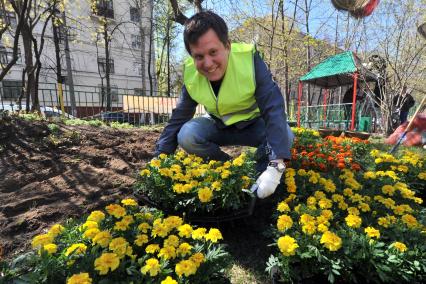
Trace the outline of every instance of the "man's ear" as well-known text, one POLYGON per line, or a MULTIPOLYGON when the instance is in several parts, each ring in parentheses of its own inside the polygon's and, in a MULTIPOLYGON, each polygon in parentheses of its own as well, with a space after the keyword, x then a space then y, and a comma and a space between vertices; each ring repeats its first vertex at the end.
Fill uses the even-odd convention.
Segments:
POLYGON ((225 46, 226 49, 230 50, 231 46, 231 42, 228 40, 226 45, 225 46))

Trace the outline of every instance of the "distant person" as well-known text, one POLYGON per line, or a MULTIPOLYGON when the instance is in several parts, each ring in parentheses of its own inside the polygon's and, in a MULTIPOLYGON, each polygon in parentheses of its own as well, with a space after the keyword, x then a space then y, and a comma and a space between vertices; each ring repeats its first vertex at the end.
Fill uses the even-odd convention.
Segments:
MULTIPOLYGON (((344 114, 344 118, 346 121, 346 128, 348 128, 349 122, 351 120, 352 116, 352 112, 353 94, 353 86, 351 86, 345 93, 343 97, 344 110, 345 110, 344 114)), ((363 93, 363 88, 360 84, 357 90, 356 99, 357 102, 364 100, 363 93)))
POLYGON ((394 105, 397 110, 399 109, 399 113, 400 123, 402 124, 407 121, 408 116, 410 108, 414 106, 415 105, 415 101, 413 97, 411 95, 406 86, 404 86, 402 91, 400 95, 395 96, 393 100, 394 105))

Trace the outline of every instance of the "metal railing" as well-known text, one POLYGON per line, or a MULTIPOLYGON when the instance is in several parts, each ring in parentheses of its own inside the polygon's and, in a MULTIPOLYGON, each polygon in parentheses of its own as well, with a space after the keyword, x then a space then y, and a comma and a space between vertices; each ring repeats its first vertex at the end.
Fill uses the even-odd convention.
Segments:
MULTIPOLYGON (((63 95, 64 113, 64 117, 87 119, 98 119, 106 121, 110 121, 127 122, 136 125, 157 124, 167 122, 171 116, 172 110, 176 107, 178 100, 178 94, 167 95, 163 92, 153 92, 153 96, 143 95, 141 89, 128 89, 111 87, 110 96, 110 106, 107 108, 107 94, 106 89, 99 86, 90 86, 74 85, 74 95, 75 107, 73 108, 71 102, 71 95, 68 87, 64 85, 63 95)), ((53 111, 53 115, 59 116, 62 114, 57 85, 55 84, 41 84, 38 93, 39 102, 42 112, 45 110, 53 111)), ((6 110, 13 111, 26 109, 26 102, 24 97, 19 104, 18 100, 22 93, 22 89, 20 86, 0 87, 0 110, 6 110)), ((196 112, 196 116, 204 115, 205 111, 202 106, 198 106, 196 112)))

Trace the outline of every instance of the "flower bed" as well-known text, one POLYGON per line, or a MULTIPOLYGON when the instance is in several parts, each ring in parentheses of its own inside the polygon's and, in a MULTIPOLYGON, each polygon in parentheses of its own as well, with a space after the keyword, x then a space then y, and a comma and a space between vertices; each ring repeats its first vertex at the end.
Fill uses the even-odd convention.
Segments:
POLYGON ((105 211, 94 211, 89 215, 84 223, 74 222, 69 222, 63 226, 59 224, 52 226, 47 233, 33 237, 32 246, 35 252, 20 257, 6 272, 5 280, 26 281, 21 283, 65 283, 69 284, 84 283, 159 283, 163 284, 184 283, 207 283, 215 277, 220 275, 229 263, 228 255, 218 243, 222 238, 221 232, 217 229, 196 228, 184 223, 181 217, 175 216, 164 217, 160 211, 143 208, 139 207, 134 199, 125 199, 119 204, 113 204, 106 206, 105 211))
POLYGON ((327 171, 321 171, 321 167, 312 166, 320 170, 289 168, 285 174, 287 197, 277 205, 276 223, 273 233, 276 238, 277 252, 268 260, 268 269, 279 267, 281 280, 285 282, 305 282, 313 279, 344 283, 398 283, 407 282, 420 283, 426 279, 426 243, 425 224, 426 218, 425 209, 421 205, 423 201, 416 193, 420 193, 420 183, 424 192, 426 170, 425 160, 408 151, 398 158, 374 149, 369 155, 374 162, 363 164, 364 170, 351 167, 336 167, 327 171))
POLYGON ((146 168, 141 171, 137 188, 137 192, 148 198, 163 210, 175 212, 197 213, 206 214, 237 211, 248 207, 253 197, 253 195, 247 190, 253 182, 255 176, 254 161, 248 158, 246 152, 233 160, 225 162, 211 161, 204 163, 202 159, 193 155, 188 155, 182 151, 178 151, 175 155, 168 155, 162 154, 158 158, 151 161, 146 168))

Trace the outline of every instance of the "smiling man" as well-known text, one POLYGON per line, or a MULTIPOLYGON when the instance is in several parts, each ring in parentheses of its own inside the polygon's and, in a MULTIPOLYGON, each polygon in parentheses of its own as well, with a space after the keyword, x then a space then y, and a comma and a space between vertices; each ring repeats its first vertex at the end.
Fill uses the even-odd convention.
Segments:
POLYGON ((257 147, 257 170, 262 173, 256 182, 257 194, 259 198, 265 198, 274 192, 285 169, 284 161, 291 158, 290 150, 294 137, 286 121, 283 97, 279 88, 273 80, 270 72, 253 45, 241 43, 229 43, 227 25, 221 17, 210 11, 203 11, 194 15, 185 22, 184 41, 186 49, 191 56, 184 63, 184 84, 179 102, 161 136, 156 146, 156 155, 173 153, 178 145, 187 152, 202 157, 207 160, 227 161, 231 157, 221 150, 221 146, 237 145, 257 147), (209 116, 193 118, 198 104, 203 105, 209 116))

